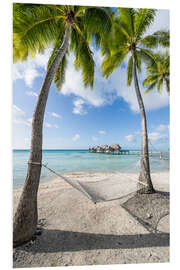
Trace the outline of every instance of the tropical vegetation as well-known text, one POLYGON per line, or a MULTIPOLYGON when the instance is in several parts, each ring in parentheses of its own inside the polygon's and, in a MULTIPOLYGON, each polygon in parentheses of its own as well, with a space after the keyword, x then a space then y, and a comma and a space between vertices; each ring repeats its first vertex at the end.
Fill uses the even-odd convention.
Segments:
POLYGON ((151 35, 145 35, 149 27, 154 20, 156 11, 152 9, 141 9, 121 8, 113 9, 101 7, 91 7, 60 5, 25 4, 15 3, 13 6, 13 54, 14 62, 19 61, 24 61, 34 56, 38 53, 42 53, 48 48, 52 48, 52 52, 48 62, 46 74, 40 90, 33 116, 31 144, 27 175, 24 186, 14 218, 13 227, 13 242, 15 246, 23 243, 31 239, 36 230, 38 217, 37 204, 37 195, 41 173, 42 159, 43 122, 46 105, 50 88, 53 80, 58 90, 60 90, 65 80, 65 74, 67 65, 68 55, 71 50, 75 57, 74 64, 77 70, 82 70, 82 79, 85 87, 89 86, 93 88, 94 78, 94 64, 93 54, 90 46, 92 42, 99 46, 104 57, 102 65, 103 74, 107 79, 113 71, 120 66, 128 59, 127 72, 127 85, 131 85, 133 80, 140 111, 142 131, 141 136, 142 140, 141 161, 141 167, 139 179, 141 186, 140 190, 144 193, 153 193, 154 189, 151 181, 148 150, 148 140, 146 116, 144 105, 139 86, 139 82, 137 73, 141 73, 141 67, 144 62, 148 64, 148 72, 153 72, 154 64, 156 57, 152 50, 160 44, 162 46, 168 46, 169 40, 169 33, 165 31, 159 31, 151 35))
POLYGON ((169 52, 165 51, 167 52, 158 53, 154 54, 154 61, 148 65, 146 70, 147 76, 144 80, 142 85, 148 88, 145 91, 145 93, 147 93, 152 90, 156 88, 159 93, 161 93, 163 89, 164 86, 169 96, 170 92, 170 61, 169 52))
POLYGON ((141 153, 139 183, 139 187, 138 192, 143 193, 151 193, 155 192, 151 179, 150 171, 148 147, 148 140, 147 123, 145 109, 139 85, 138 73, 141 73, 142 62, 151 65, 155 61, 152 49, 156 48, 159 45, 168 46, 169 40, 169 33, 165 31, 158 31, 151 35, 146 35, 149 27, 153 22, 155 17, 156 11, 153 9, 144 9, 122 8, 117 8, 117 13, 114 14, 113 21, 113 34, 106 41, 106 46, 102 45, 102 52, 105 56, 102 66, 103 75, 107 78, 110 76, 113 71, 127 61, 127 85, 130 86, 133 80, 141 118, 141 153))
POLYGON ((35 232, 38 218, 37 203, 37 195, 41 173, 42 151, 42 144, 43 134, 42 134, 44 115, 50 87, 53 80, 59 90, 64 82, 67 62, 67 55, 71 49, 75 56, 75 67, 82 70, 82 76, 85 88, 88 85, 93 87, 94 75, 94 62, 92 52, 89 45, 92 39, 98 39, 99 41, 105 37, 111 30, 111 9, 99 7, 85 7, 79 6, 57 5, 27 4, 14 3, 13 7, 13 39, 14 61, 24 61, 29 57, 33 57, 38 53, 43 53, 46 48, 53 48, 51 56, 48 63, 46 75, 41 88, 33 115, 31 144, 27 175, 23 190, 20 199, 14 218, 13 227, 13 241, 14 245, 19 245, 29 240, 35 232))

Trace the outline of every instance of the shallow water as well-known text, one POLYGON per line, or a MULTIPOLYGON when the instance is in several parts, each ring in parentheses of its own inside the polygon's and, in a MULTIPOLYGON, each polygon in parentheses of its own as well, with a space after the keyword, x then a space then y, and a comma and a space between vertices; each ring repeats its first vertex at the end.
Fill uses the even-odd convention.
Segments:
MULTIPOLYGON (((43 163, 48 163, 48 166, 57 172, 61 173, 76 172, 138 172, 139 168, 140 155, 110 155, 98 153, 89 153, 88 150, 43 150, 43 163)), ((16 188, 21 187, 24 183, 26 177, 27 169, 27 164, 29 156, 29 150, 13 150, 13 187, 16 188)), ((166 153, 165 160, 160 160, 159 154, 153 153, 150 161, 151 171, 160 171, 169 170, 169 154, 166 153)), ((42 168, 41 179, 40 181, 43 182, 55 177, 51 172, 44 168, 42 168)))

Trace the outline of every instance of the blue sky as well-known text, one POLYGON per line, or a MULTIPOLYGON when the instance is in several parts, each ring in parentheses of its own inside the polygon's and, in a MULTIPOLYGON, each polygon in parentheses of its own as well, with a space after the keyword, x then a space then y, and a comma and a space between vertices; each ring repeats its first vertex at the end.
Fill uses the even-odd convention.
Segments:
MULTIPOLYGON (((94 58, 96 63, 96 67, 94 89, 84 89, 81 79, 81 74, 74 69, 73 62, 74 56, 70 53, 66 76, 66 80, 61 91, 57 91, 53 83, 51 87, 45 114, 43 146, 44 149, 79 148, 85 148, 97 144, 105 144, 119 143, 124 148, 140 148, 140 117, 135 93, 133 83, 131 87, 126 87, 126 62, 111 75, 108 80, 103 78, 99 69, 102 59, 100 52, 93 48, 94 58)), ((31 121, 33 112, 45 73, 46 65, 51 49, 48 49, 44 55, 37 55, 35 59, 29 59, 28 62, 13 64, 13 149, 26 149, 30 147, 31 127, 31 121)), ((165 90, 160 94, 155 90, 148 94, 144 95, 141 83, 145 76, 145 72, 139 75, 140 85, 147 113, 148 131, 150 140, 156 148, 163 149, 169 148, 169 98, 165 90)), ((162 29, 169 29, 169 12, 166 10, 159 10, 154 23, 148 31, 150 33, 162 29)))

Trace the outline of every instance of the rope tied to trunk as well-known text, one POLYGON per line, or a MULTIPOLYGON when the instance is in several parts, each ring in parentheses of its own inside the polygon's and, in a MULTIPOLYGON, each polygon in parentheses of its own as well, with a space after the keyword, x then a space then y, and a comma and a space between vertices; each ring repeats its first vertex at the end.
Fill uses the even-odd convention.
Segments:
MULTIPOLYGON (((94 192, 95 192, 94 188, 91 186, 89 188, 88 183, 80 181, 77 181, 71 180, 68 178, 64 176, 52 169, 47 166, 48 164, 49 163, 44 164, 39 162, 28 161, 30 162, 27 163, 35 165, 42 166, 47 169, 51 172, 59 177, 69 184, 74 188, 81 192, 84 195, 94 203, 100 202, 97 200, 99 199, 94 197, 94 192), (92 188, 94 189, 92 190, 91 190, 92 188)), ((125 180, 121 179, 124 183, 124 181, 129 179, 132 182, 140 183, 142 185, 146 187, 148 186, 147 184, 137 179, 134 179, 128 175, 125 175, 127 176, 123 179, 125 180)), ((101 193, 103 188, 99 188, 101 189, 97 192, 99 192, 101 193)), ((108 180, 106 179, 104 180, 102 180, 101 183, 101 185, 103 181, 108 180)), ((109 179, 110 183, 113 179, 109 179)), ((99 196, 100 196, 99 193, 98 193, 97 197, 99 196)), ((122 196, 123 197, 125 197, 121 195, 119 198, 122 196)), ((119 180, 117 183, 118 184, 119 180)), ((99 200, 102 201, 104 200, 99 200)), ((126 194, 125 196, 127 196, 126 194)))

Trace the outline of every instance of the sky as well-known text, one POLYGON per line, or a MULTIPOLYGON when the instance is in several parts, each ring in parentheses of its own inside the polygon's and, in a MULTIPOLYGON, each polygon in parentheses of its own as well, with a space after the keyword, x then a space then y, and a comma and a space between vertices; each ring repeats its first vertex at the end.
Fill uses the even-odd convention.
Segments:
MULTIPOLYGON (((76 71, 73 64, 74 58, 73 54, 69 55, 65 82, 60 92, 56 90, 54 83, 52 84, 49 95, 46 108, 43 132, 43 149, 86 149, 91 146, 105 144, 118 143, 122 148, 131 149, 139 149, 141 141, 140 131, 141 127, 140 116, 137 101, 133 84, 129 87, 126 86, 126 72, 127 62, 113 72, 111 76, 107 79, 103 78, 100 69, 101 64, 103 59, 98 49, 92 48, 96 65, 94 85, 93 89, 83 87, 81 73, 76 71)), ((33 112, 42 83, 46 73, 46 65, 52 49, 47 49, 44 55, 37 55, 35 59, 30 59, 26 62, 13 64, 13 149, 29 149, 31 136, 31 124, 33 112)), ((156 149, 169 149, 169 97, 165 88, 160 95, 156 89, 145 95, 142 82, 145 77, 145 67, 140 75, 138 75, 141 91, 145 106, 147 116, 148 130, 148 135, 151 142, 156 149)), ((169 14, 168 10, 158 10, 153 24, 148 30, 148 35, 160 29, 169 29, 169 14)))

